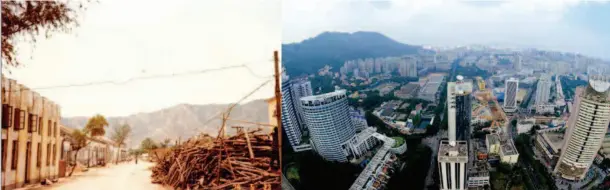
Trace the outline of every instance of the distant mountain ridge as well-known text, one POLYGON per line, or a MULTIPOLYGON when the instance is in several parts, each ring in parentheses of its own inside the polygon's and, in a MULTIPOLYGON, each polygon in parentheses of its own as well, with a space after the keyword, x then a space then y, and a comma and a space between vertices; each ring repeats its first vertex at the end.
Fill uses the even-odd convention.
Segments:
POLYGON ((420 51, 426 51, 420 46, 416 46, 400 43, 380 33, 374 32, 356 32, 352 33, 336 32, 324 32, 315 37, 303 41, 299 43, 282 44, 282 63, 289 75, 313 74, 325 65, 330 65, 335 71, 339 69, 346 60, 392 56, 398 56, 418 53, 420 51))
MULTIPOLYGON (((135 148, 139 146, 142 140, 149 137, 158 142, 166 138, 170 138, 174 142, 178 137, 183 141, 193 136, 197 135, 201 132, 213 136, 217 135, 221 122, 221 118, 213 119, 209 123, 205 124, 208 119, 224 110, 230 105, 226 104, 192 105, 190 104, 182 104, 148 113, 140 113, 122 117, 107 117, 110 126, 106 130, 106 136, 109 137, 113 130, 113 127, 123 124, 127 124, 131 126, 132 130, 132 134, 128 140, 127 145, 135 148)), ((268 108, 268 103, 264 100, 255 100, 250 102, 236 106, 230 114, 230 119, 240 120, 244 120, 261 123, 269 123, 268 108)), ((86 124, 88 117, 70 117, 68 118, 62 118, 62 124, 68 127, 82 129, 86 124)), ((231 127, 236 125, 247 126, 254 126, 251 124, 245 124, 229 121, 226 126, 228 135, 235 132, 231 127)), ((270 129, 264 129, 269 133, 270 129)))

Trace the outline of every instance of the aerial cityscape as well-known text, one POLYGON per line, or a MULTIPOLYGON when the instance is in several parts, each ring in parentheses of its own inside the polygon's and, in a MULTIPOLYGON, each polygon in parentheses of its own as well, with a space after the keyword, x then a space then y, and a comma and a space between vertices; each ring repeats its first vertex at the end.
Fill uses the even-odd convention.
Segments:
MULTIPOLYGON (((333 2, 329 5, 309 6, 289 2, 283 6, 289 8, 284 26, 282 95, 283 157, 283 189, 348 189, 352 190, 405 189, 455 190, 476 189, 550 189, 561 190, 584 189, 610 189, 610 72, 610 57, 592 53, 578 53, 561 48, 546 48, 534 43, 517 47, 484 43, 472 36, 462 45, 412 45, 407 42, 422 38, 447 37, 436 33, 427 35, 410 31, 403 33, 396 32, 404 24, 411 26, 410 30, 424 30, 433 24, 411 21, 419 19, 417 13, 400 13, 401 8, 410 10, 407 5, 392 1, 371 3, 361 2, 333 2), (298 26, 297 17, 312 16, 304 22, 313 26, 298 26)), ((490 3, 490 5, 468 5, 483 10, 501 7, 503 3, 490 3)), ((488 33, 480 32, 482 38, 495 34, 508 38, 511 34, 488 33)), ((489 20, 469 18, 468 22, 485 24, 489 20)), ((443 14, 422 7, 421 12, 443 14)), ((515 29, 515 33, 527 35, 527 31, 515 29)), ((462 37, 457 30, 454 38, 462 37)), ((528 21, 511 21, 517 23, 528 21)))
MULTIPOLYGON (((568 188, 583 189, 602 188, 601 183, 606 183, 610 158, 610 135, 607 130, 610 118, 610 77, 596 74, 593 68, 601 70, 610 68, 608 62, 575 54, 534 50, 521 51, 486 47, 460 47, 452 49, 422 48, 418 53, 401 57, 387 57, 346 60, 337 71, 328 65, 311 74, 292 78, 285 74, 282 79, 282 122, 288 148, 284 157, 284 170, 287 180, 300 188, 324 187, 310 185, 314 180, 331 181, 322 177, 330 174, 313 174, 306 171, 333 165, 346 171, 327 171, 335 174, 352 173, 347 177, 329 186, 339 189, 391 189, 392 185, 407 183, 392 179, 414 172, 421 174, 412 177, 420 179, 425 188, 434 189, 564 189, 568 188), (322 159, 323 164, 313 162, 311 157, 322 159)), ((348 34, 341 33, 320 35, 378 35, 363 32, 348 34)))

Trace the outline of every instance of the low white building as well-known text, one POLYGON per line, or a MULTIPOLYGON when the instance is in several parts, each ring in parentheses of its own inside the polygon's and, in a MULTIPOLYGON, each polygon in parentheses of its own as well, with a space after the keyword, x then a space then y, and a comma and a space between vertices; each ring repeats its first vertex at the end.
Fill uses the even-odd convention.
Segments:
MULTIPOLYGON (((469 160, 467 167, 468 173, 467 172, 468 177, 467 184, 468 184, 468 188, 473 189, 479 189, 490 185, 490 178, 489 169, 490 167, 487 158, 482 159, 478 157, 477 158, 469 160)), ((478 144, 479 143, 475 143, 473 148, 470 148, 474 149, 471 153, 473 157, 476 153, 475 152, 479 153, 483 153, 478 144)))
POLYGON ((532 129, 536 122, 536 119, 534 118, 529 118, 527 119, 522 119, 518 120, 517 125, 517 132, 518 134, 527 133, 532 129))
POLYGON ((515 146, 513 140, 503 135, 495 134, 487 134, 486 137, 486 144, 488 148, 488 152, 491 154, 495 154, 499 156, 501 162, 510 164, 514 164, 518 161, 519 154, 515 146))
POLYGON ((536 105, 536 113, 539 114, 550 114, 555 112, 555 105, 549 104, 544 104, 540 105, 536 105))
POLYGON ((363 155, 380 142, 372 135, 376 132, 376 128, 372 127, 368 127, 364 130, 363 130, 355 135, 349 140, 341 145, 345 155, 348 157, 348 160, 352 158, 358 158, 363 155))
MULTIPOLYGON (((127 159, 127 155, 124 146, 119 149, 115 142, 112 141, 105 137, 87 137, 87 145, 78 151, 78 155, 76 158, 79 163, 85 166, 91 167, 101 165, 113 163, 117 161, 123 161, 127 159)), ((76 151, 71 148, 70 143, 64 142, 64 150, 62 151, 66 156, 65 158, 68 163, 74 162, 76 151)), ((67 127, 62 127, 61 132, 69 136, 75 129, 67 127)))

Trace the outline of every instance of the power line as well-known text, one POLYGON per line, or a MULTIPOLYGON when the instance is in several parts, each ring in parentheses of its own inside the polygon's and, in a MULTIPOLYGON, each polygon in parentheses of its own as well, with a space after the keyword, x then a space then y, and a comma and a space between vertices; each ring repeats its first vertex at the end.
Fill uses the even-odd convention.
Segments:
MULTIPOLYGON (((47 86, 43 87, 27 88, 33 90, 44 90, 64 88, 78 87, 93 86, 109 84, 116 85, 125 85, 125 84, 140 80, 158 79, 163 78, 171 78, 183 76, 196 75, 208 73, 212 72, 240 68, 245 68, 253 76, 260 78, 270 78, 274 75, 266 76, 262 76, 255 73, 252 68, 249 67, 250 64, 242 64, 240 65, 235 65, 216 68, 199 70, 189 71, 179 73, 163 74, 144 76, 133 77, 123 81, 112 80, 98 81, 89 82, 73 84, 61 85, 47 86)), ((27 89, 23 88, 19 90, 11 90, 12 92, 23 91, 27 89)))
MULTIPOLYGON (((218 119, 218 117, 221 117, 224 113, 229 114, 232 110, 233 108, 252 95, 266 85, 272 81, 271 79, 268 80, 262 83, 250 92, 241 98, 237 101, 233 103, 225 109, 218 112, 207 119, 206 120, 202 125, 206 125, 212 121, 214 119, 218 119)), ((196 131, 201 133, 203 131, 200 131, 197 127, 196 131)))

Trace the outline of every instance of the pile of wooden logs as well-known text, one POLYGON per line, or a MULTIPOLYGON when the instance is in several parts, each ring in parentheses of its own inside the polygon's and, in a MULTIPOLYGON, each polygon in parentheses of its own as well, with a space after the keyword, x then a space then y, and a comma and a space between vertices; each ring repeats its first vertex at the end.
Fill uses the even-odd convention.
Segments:
POLYGON ((240 130, 237 135, 230 137, 212 139, 212 137, 200 137, 191 139, 171 149, 163 158, 158 160, 156 165, 152 171, 152 177, 153 183, 159 183, 170 186, 176 189, 279 189, 280 183, 280 173, 278 167, 271 167, 272 145, 272 138, 270 134, 255 134, 261 130, 256 131, 244 132, 240 130))

